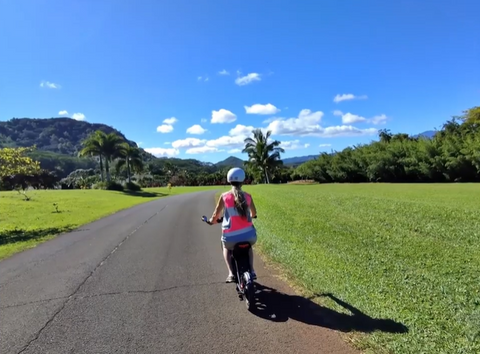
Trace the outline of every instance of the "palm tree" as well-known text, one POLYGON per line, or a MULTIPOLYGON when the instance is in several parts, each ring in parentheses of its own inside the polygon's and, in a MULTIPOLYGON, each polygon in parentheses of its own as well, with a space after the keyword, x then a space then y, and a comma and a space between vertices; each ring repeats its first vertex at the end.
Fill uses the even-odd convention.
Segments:
POLYGON ((105 134, 101 142, 102 152, 105 158, 105 169, 106 173, 107 181, 110 181, 110 173, 109 169, 111 161, 118 157, 120 157, 123 149, 123 143, 126 141, 118 135, 112 132, 113 133, 105 134))
POLYGON ((271 131, 269 131, 264 135, 260 128, 253 130, 253 138, 247 138, 244 140, 245 146, 241 153, 247 153, 249 158, 247 165, 248 166, 261 170, 262 174, 265 178, 265 182, 269 184, 269 173, 275 169, 275 167, 283 164, 280 158, 280 153, 284 152, 283 148, 279 147, 281 143, 277 140, 269 141, 271 135, 271 131))
POLYGON ((101 178, 103 182, 103 159, 105 162, 105 169, 107 181, 110 181, 110 174, 109 167, 111 161, 119 156, 122 149, 122 144, 125 141, 121 137, 114 133, 107 134, 102 131, 98 130, 90 135, 83 143, 84 148, 80 152, 80 156, 99 156, 100 161, 101 178))
POLYGON ((126 165, 128 180, 129 184, 131 181, 131 171, 136 172, 141 172, 144 166, 140 151, 137 147, 132 147, 127 143, 123 143, 119 152, 120 156, 116 166, 119 171, 122 167, 126 165))
POLYGON ((86 156, 98 156, 99 159, 101 178, 102 183, 104 181, 103 158, 102 141, 105 135, 103 131, 98 130, 87 137, 82 143, 83 147, 81 151, 79 152, 79 156, 85 157, 86 156))

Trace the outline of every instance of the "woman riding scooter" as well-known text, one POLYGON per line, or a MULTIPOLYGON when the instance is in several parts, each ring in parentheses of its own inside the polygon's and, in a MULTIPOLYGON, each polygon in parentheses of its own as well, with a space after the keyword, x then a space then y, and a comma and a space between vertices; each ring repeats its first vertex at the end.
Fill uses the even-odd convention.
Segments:
MULTIPOLYGON (((241 190, 241 187, 245 179, 245 173, 243 169, 239 168, 231 168, 227 174, 227 182, 231 184, 232 188, 230 191, 223 193, 219 199, 213 214, 209 221, 211 224, 216 223, 223 210, 224 214, 222 225, 222 234, 223 254, 229 273, 226 282, 230 283, 235 281, 235 276, 232 270, 232 266, 230 262, 231 257, 231 253, 235 245, 240 242, 248 242, 253 246, 257 239, 256 230, 253 225, 252 218, 256 217, 256 209, 251 195, 241 190)), ((256 279, 256 274, 253 267, 253 251, 251 247, 249 253, 251 274, 253 279, 256 279)))

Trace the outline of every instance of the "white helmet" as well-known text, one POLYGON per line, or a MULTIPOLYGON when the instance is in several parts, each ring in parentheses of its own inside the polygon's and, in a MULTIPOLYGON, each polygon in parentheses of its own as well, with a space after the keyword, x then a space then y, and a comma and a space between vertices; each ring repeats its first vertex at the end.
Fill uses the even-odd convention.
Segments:
POLYGON ((227 182, 229 183, 233 182, 237 182, 241 183, 244 182, 245 178, 245 173, 243 169, 239 168, 236 167, 229 170, 227 174, 227 182))

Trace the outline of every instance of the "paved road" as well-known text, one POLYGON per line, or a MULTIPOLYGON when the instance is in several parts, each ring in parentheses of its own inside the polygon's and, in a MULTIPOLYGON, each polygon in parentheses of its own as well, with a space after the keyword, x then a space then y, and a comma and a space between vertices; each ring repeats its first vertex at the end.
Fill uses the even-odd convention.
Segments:
POLYGON ((288 295, 292 292, 257 261, 257 268, 259 288, 257 314, 248 313, 243 303, 238 300, 233 284, 225 284, 226 270, 221 256, 218 226, 211 227, 199 221, 202 214, 208 215, 213 211, 214 192, 201 192, 156 200, 115 214, 0 262, 0 353, 59 353, 223 353, 354 353, 340 338, 338 334, 326 327, 333 327, 322 309, 301 298, 288 295))

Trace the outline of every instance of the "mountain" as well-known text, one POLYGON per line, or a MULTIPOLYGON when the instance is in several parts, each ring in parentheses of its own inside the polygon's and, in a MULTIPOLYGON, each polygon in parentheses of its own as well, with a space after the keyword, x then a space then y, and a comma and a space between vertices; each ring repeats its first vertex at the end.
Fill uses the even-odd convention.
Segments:
POLYGON ((51 118, 47 119, 35 118, 14 118, 8 121, 4 121, 0 122, 0 147, 8 147, 31 146, 35 144, 38 150, 46 151, 68 155, 77 156, 82 147, 81 143, 85 139, 92 133, 97 130, 101 130, 108 134, 113 132, 117 134, 127 141, 131 146, 138 146, 135 142, 129 140, 119 131, 105 124, 98 124, 75 120, 70 118, 51 118))
POLYGON ((309 155, 307 156, 301 156, 297 157, 285 158, 283 160, 284 165, 289 166, 299 165, 310 160, 316 159, 319 155, 309 155))
POLYGON ((425 131, 423 132, 413 136, 414 138, 423 137, 427 138, 428 139, 432 139, 435 135, 438 132, 436 131, 425 131))
POLYGON ((216 163, 215 166, 220 167, 238 167, 243 168, 244 166, 244 161, 239 158, 232 156, 231 156, 226 159, 222 161, 216 163))

